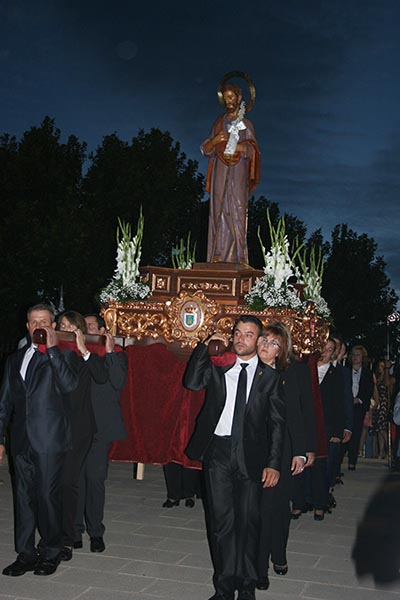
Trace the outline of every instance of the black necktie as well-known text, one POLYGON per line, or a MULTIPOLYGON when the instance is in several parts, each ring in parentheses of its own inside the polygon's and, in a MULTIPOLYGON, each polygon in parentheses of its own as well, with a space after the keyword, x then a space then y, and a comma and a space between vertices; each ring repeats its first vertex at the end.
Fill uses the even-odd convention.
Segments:
POLYGON ((34 351, 26 369, 25 380, 26 382, 31 379, 34 372, 38 364, 40 358, 40 354, 41 354, 37 348, 34 348, 34 351))
POLYGON ((238 380, 235 403, 235 406, 231 432, 232 450, 233 458, 236 458, 237 464, 241 470, 245 470, 243 448, 243 430, 244 416, 246 407, 247 389, 247 375, 246 368, 248 367, 248 363, 241 363, 241 369, 238 380))

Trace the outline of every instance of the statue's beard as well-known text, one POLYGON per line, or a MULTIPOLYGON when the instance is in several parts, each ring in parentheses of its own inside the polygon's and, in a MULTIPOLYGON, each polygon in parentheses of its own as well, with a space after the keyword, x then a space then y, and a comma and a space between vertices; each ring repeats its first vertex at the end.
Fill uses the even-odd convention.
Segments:
POLYGON ((226 107, 227 112, 229 115, 233 115, 236 113, 238 106, 238 104, 236 103, 234 104, 227 104, 226 107))

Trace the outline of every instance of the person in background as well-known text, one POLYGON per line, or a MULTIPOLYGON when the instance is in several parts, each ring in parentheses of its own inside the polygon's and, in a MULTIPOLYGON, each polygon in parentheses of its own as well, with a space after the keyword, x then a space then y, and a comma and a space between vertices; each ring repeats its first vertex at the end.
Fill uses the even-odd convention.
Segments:
POLYGON ((360 445, 360 441, 365 417, 370 408, 370 404, 374 391, 374 382, 372 372, 368 367, 368 355, 366 350, 362 345, 357 345, 352 348, 350 356, 351 364, 352 386, 352 390, 354 409, 354 415, 352 432, 352 436, 348 444, 348 470, 355 471, 356 467, 360 445))
MULTIPOLYGON (((351 377, 350 372, 344 365, 344 359, 347 353, 347 348, 342 338, 337 332, 331 335, 336 344, 335 354, 332 357, 332 363, 336 369, 340 374, 342 378, 343 390, 343 397, 345 414, 344 429, 340 447, 337 453, 332 482, 334 485, 343 483, 341 476, 341 467, 345 451, 352 434, 354 414, 351 377)), ((336 506, 336 502, 333 496, 333 485, 328 498, 328 506, 332 508, 336 506)))
POLYGON ((195 504, 195 496, 200 494, 200 490, 199 469, 187 468, 180 464, 172 462, 167 464, 163 465, 163 469, 167 492, 167 500, 162 504, 163 508, 170 508, 179 505, 181 499, 185 499, 185 506, 189 508, 193 508, 195 504))
MULTIPOLYGON (((99 383, 105 382, 105 374, 99 357, 95 356, 91 361, 91 368, 89 369, 88 362, 90 358, 90 354, 85 345, 84 336, 87 332, 86 323, 82 315, 75 311, 67 311, 59 316, 58 325, 60 331, 66 331, 75 333, 77 347, 81 356, 78 358, 79 366, 79 382, 77 388, 70 394, 71 404, 72 444, 65 458, 62 477, 63 508, 62 512, 63 532, 63 548, 61 554, 61 560, 68 561, 72 558, 75 532, 75 523, 78 505, 79 487, 79 477, 86 457, 89 451, 96 429, 96 424, 91 401, 91 388, 92 378, 99 383)), ((43 539, 39 546, 43 547, 43 539)))
MULTIPOLYGON (((100 359, 102 365, 104 376, 101 382, 92 379, 90 392, 91 404, 94 414, 96 426, 96 431, 81 470, 79 482, 79 496, 77 512, 75 522, 74 547, 79 548, 83 547, 82 536, 86 528, 90 538, 90 551, 95 552, 101 552, 105 551, 104 536, 105 527, 103 522, 105 502, 105 482, 107 478, 109 452, 113 441, 124 439, 127 435, 122 416, 120 404, 120 395, 126 383, 128 366, 126 352, 115 352, 115 340, 106 330, 104 321, 98 314, 89 314, 84 317, 88 334, 105 336, 105 357, 100 359)), ((87 364, 90 370, 94 360, 100 358, 92 354, 87 353, 87 364)), ((82 348, 84 352, 89 352, 84 344, 82 348)))
POLYGON ((372 414, 372 429, 377 435, 379 450, 379 459, 385 459, 388 449, 388 428, 389 406, 389 397, 391 384, 389 371, 390 367, 390 361, 386 361, 382 359, 377 361, 374 371, 376 381, 377 397, 377 403, 372 414))

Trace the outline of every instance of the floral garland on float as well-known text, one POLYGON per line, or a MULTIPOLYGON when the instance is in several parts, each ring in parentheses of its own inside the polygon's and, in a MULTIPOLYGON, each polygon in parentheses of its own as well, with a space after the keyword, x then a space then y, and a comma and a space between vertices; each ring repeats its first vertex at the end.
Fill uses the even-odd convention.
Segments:
POLYGON ((117 254, 116 259, 117 265, 113 277, 107 286, 100 291, 100 303, 117 302, 128 302, 138 300, 144 300, 150 296, 151 292, 150 288, 147 284, 140 281, 140 274, 139 269, 141 254, 141 247, 143 235, 144 223, 142 208, 140 208, 140 212, 137 227, 136 235, 132 238, 131 227, 130 223, 122 221, 118 218, 117 236, 117 254))
POLYGON ((325 299, 321 296, 322 280, 324 264, 321 248, 316 252, 315 247, 312 247, 308 256, 303 244, 299 244, 296 237, 291 252, 286 232, 284 217, 279 220, 277 226, 273 226, 268 209, 267 216, 271 241, 271 248, 267 253, 260 234, 260 226, 257 230, 264 260, 264 275, 258 279, 244 299, 252 310, 261 311, 270 308, 289 308, 301 312, 306 312, 308 303, 312 302, 315 306, 315 312, 320 318, 329 319, 331 314, 325 299))

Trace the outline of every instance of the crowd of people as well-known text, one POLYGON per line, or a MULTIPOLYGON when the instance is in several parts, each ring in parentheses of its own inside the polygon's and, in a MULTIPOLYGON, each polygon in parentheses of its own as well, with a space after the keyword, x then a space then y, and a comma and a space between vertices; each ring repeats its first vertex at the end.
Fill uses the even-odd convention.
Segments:
MULTIPOLYGON (((266 327, 253 315, 242 315, 235 324, 230 345, 222 356, 212 356, 210 342, 226 338, 216 333, 197 345, 189 359, 182 385, 191 390, 207 390, 186 451, 188 458, 202 462, 202 492, 197 473, 176 464, 164 465, 167 490, 166 508, 177 506, 182 498, 189 509, 194 506, 196 496, 203 496, 215 591, 211 600, 233 600, 237 591, 239 600, 254 600, 256 589, 268 590, 270 565, 276 574, 285 576, 289 569, 286 551, 291 521, 310 511, 319 523, 335 508, 334 487, 343 483, 343 462, 347 453, 347 469, 354 472, 365 442, 365 433, 376 432, 380 458, 388 454, 388 421, 397 384, 388 361, 379 359, 372 370, 364 347, 355 345, 348 354, 342 338, 336 331, 327 340, 319 356, 299 357, 293 347, 289 330, 281 323, 270 323, 266 327)), ((84 317, 76 311, 66 311, 56 319, 51 307, 40 303, 28 309, 26 343, 7 359, 0 395, 0 462, 5 454, 6 433, 15 501, 15 545, 18 558, 3 570, 3 575, 18 576, 30 571, 37 575, 54 574, 60 562, 72 560, 74 548, 81 548, 87 531, 92 553, 105 551, 103 518, 109 449, 112 441, 127 437, 118 400, 127 378, 127 358, 106 330, 103 319, 94 313, 84 317), (104 336, 104 351, 98 353, 88 348, 88 334, 104 336), (55 329, 74 334, 73 347, 62 347, 55 329), (35 330, 45 330, 45 345, 36 340, 35 330)), ((393 410, 400 423, 400 394, 393 410)))

